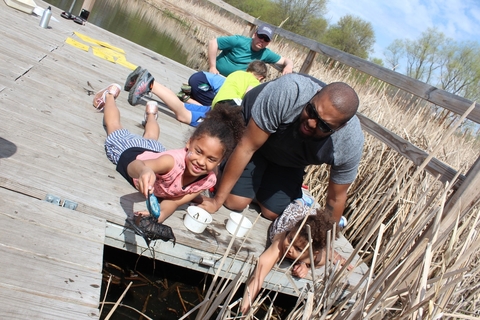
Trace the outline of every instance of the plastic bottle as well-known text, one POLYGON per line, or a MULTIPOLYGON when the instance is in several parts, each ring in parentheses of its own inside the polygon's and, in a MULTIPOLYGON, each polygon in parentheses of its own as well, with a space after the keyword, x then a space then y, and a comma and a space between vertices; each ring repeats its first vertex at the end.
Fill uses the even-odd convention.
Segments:
POLYGON ((46 29, 47 27, 48 29, 50 19, 52 14, 51 7, 50 5, 47 9, 45 9, 42 15, 39 26, 46 29))
POLYGON ((343 215, 340 219, 339 223, 338 224, 341 229, 345 228, 348 222, 346 218, 343 215))
POLYGON ((310 194, 308 191, 308 186, 304 186, 306 185, 302 186, 302 195, 301 202, 308 207, 312 207, 314 203, 314 198, 310 194))

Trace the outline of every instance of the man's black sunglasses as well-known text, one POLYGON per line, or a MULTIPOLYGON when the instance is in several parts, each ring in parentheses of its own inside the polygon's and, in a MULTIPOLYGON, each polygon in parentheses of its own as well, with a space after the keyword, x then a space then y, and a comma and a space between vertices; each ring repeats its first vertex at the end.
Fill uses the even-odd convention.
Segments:
POLYGON ((257 32, 257 37, 262 40, 266 42, 270 42, 272 40, 267 36, 262 34, 258 34, 257 32))
POLYGON ((315 119, 317 122, 317 128, 323 132, 326 133, 333 133, 335 132, 319 115, 317 111, 315 106, 310 102, 308 102, 305 107, 305 109, 307 113, 309 119, 315 119))

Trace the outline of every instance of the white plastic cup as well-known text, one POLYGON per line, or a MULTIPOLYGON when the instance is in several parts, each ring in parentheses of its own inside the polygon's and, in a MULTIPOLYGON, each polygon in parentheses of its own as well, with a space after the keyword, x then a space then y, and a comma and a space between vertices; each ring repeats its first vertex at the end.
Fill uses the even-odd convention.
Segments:
POLYGON ((227 231, 231 234, 236 236, 237 237, 243 237, 253 225, 251 221, 246 217, 239 213, 235 212, 231 212, 228 220, 226 226, 227 231))
POLYGON ((195 233, 202 233, 206 228, 212 221, 212 216, 205 210, 197 206, 190 206, 187 208, 187 212, 184 218, 184 224, 187 229, 195 233))

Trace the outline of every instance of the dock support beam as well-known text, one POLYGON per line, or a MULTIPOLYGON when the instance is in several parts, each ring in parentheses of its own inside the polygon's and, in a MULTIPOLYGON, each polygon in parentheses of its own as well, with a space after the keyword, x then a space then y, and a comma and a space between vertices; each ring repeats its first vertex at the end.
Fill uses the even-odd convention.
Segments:
POLYGON ((80 15, 83 19, 88 20, 88 17, 94 5, 96 0, 84 0, 80 13, 80 15))

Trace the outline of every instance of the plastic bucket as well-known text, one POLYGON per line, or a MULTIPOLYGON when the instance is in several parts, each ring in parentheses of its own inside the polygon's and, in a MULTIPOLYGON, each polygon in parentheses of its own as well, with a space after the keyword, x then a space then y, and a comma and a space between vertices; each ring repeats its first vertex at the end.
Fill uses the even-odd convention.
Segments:
POLYGON ((202 233, 206 228, 212 221, 212 216, 205 210, 197 206, 189 206, 187 209, 187 213, 184 218, 184 224, 187 229, 195 233, 202 233))
POLYGON ((228 220, 226 225, 226 229, 233 235, 237 230, 236 236, 239 237, 243 237, 252 226, 252 222, 246 217, 239 213, 233 212, 231 212, 228 220), (239 225, 240 223, 241 221, 241 225, 239 225), (238 231, 237 229, 238 226, 238 231))

